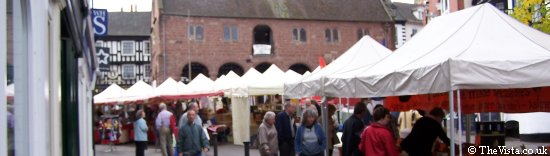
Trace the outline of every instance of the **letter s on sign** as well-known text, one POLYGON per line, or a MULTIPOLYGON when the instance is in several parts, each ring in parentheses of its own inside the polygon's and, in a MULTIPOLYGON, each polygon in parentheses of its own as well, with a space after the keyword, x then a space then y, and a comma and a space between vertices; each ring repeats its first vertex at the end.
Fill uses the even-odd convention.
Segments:
POLYGON ((106 26, 104 25, 105 21, 105 17, 103 16, 95 16, 93 20, 94 24, 97 27, 94 27, 94 31, 96 35, 104 35, 106 32, 106 26))

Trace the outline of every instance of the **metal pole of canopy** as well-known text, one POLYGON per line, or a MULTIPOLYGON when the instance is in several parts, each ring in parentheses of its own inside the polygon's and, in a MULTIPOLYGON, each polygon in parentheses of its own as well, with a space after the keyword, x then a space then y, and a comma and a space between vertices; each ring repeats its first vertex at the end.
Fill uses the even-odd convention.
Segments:
MULTIPOLYGON (((323 95, 322 100, 322 108, 321 113, 322 119, 322 123, 325 134, 325 138, 328 138, 329 132, 327 131, 328 129, 328 123, 327 106, 327 99, 325 95, 325 91, 324 82, 325 76, 321 77, 321 94, 323 95)), ((328 144, 327 143, 324 151, 324 155, 328 155, 328 150, 330 145, 328 144)))
POLYGON ((339 98, 338 113, 337 117, 339 118, 337 118, 338 124, 339 125, 340 124, 342 107, 343 103, 342 105, 342 98, 339 98))
POLYGON ((449 130, 450 140, 450 146, 449 144, 450 152, 450 156, 455 156, 455 151, 454 144, 455 146, 454 127, 454 96, 453 91, 451 86, 449 93, 449 121, 450 125, 448 129, 449 130))
POLYGON ((457 92, 457 101, 458 117, 458 129, 459 135, 458 133, 459 145, 459 155, 462 156, 463 152, 462 154, 462 119, 461 104, 461 100, 460 89, 458 89, 457 92))

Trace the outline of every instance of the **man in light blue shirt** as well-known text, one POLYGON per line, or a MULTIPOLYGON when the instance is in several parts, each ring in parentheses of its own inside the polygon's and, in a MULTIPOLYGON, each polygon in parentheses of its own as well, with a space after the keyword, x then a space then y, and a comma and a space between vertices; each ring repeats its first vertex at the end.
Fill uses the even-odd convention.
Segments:
POLYGON ((161 147, 161 151, 163 156, 170 156, 173 152, 174 154, 174 149, 172 148, 168 148, 170 147, 166 145, 172 145, 172 132, 170 129, 170 118, 171 118, 173 114, 171 112, 167 111, 166 105, 162 102, 159 106, 159 107, 161 111, 158 115, 156 121, 156 127, 160 134, 159 138, 161 147))

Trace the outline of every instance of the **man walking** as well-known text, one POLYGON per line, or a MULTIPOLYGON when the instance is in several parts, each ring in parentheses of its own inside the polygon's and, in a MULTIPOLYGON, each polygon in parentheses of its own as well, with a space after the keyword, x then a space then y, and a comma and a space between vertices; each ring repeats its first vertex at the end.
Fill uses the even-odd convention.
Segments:
MULTIPOLYGON (((196 113, 200 112, 199 111, 199 108, 197 103, 195 102, 191 102, 189 106, 189 108, 188 110, 192 110, 196 113)), ((180 127, 186 123, 187 121, 188 112, 184 113, 181 117, 179 121, 179 125, 180 127)), ((193 122, 198 125, 202 127, 202 119, 198 116, 197 115, 193 122)))
POLYGON ((358 146, 360 142, 360 137, 363 130, 365 126, 362 119, 367 112, 366 111, 367 109, 364 102, 358 102, 354 107, 354 111, 352 116, 351 116, 345 121, 342 139, 342 145, 343 155, 348 156, 356 156, 365 155, 359 150, 358 146))
POLYGON ((295 106, 289 103, 284 106, 284 111, 280 112, 276 117, 276 121, 275 125, 278 136, 278 143, 280 154, 282 156, 294 156, 295 154, 294 147, 295 127, 293 115, 295 111, 295 106))
POLYGON ((208 141, 203 131, 202 127, 194 123, 195 119, 198 116, 194 110, 190 110, 186 113, 187 115, 187 122, 181 126, 179 131, 177 145, 181 152, 180 152, 179 156, 201 156, 203 152, 208 152, 209 148, 208 141))
POLYGON ((168 147, 172 145, 172 132, 170 128, 170 120, 173 114, 167 110, 166 106, 163 102, 159 105, 159 109, 162 111, 157 115, 156 122, 156 127, 160 134, 159 138, 160 140, 161 151, 163 156, 169 156, 174 152, 172 148, 168 147))
POLYGON ((448 146, 450 146, 450 140, 448 137, 441 124, 442 121, 445 116, 445 112, 440 107, 434 107, 426 117, 423 117, 418 120, 413 127, 410 134, 402 141, 401 146, 402 149, 412 156, 417 155, 432 155, 432 147, 437 138, 441 140, 448 146))

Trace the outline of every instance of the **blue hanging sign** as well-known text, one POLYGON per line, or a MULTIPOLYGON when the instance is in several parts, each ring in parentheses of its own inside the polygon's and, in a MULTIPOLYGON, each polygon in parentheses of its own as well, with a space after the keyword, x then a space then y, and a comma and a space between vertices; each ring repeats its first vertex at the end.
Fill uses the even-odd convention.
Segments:
POLYGON ((108 34, 108 13, 106 9, 92 9, 92 21, 94 30, 94 34, 97 36, 104 36, 108 34))

